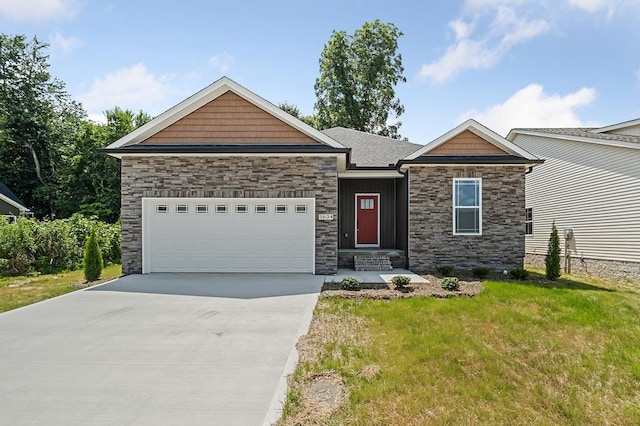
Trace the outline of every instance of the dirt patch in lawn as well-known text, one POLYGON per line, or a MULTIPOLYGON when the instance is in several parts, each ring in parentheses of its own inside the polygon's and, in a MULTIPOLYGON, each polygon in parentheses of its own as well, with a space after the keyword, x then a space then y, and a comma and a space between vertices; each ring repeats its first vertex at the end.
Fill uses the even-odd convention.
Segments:
POLYGON ((430 282, 426 283, 412 283, 404 288, 398 289, 392 284, 362 284, 360 290, 344 290, 340 288, 340 283, 324 283, 320 297, 335 297, 347 299, 392 299, 418 297, 435 297, 440 298, 463 297, 472 297, 480 293, 483 287, 481 281, 459 281, 459 291, 451 291, 443 289, 441 285, 441 279, 432 275, 422 276, 430 282))

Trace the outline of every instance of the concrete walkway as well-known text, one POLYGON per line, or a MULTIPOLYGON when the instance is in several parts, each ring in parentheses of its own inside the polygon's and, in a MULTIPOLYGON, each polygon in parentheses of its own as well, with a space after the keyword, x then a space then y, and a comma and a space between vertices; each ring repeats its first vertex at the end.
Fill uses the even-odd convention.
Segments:
POLYGON ((324 279, 326 283, 333 283, 340 282, 347 277, 356 277, 360 282, 373 284, 382 283, 390 283, 392 278, 397 275, 408 276, 411 280, 412 283, 427 283, 428 280, 406 269, 395 269, 388 271, 355 271, 352 269, 339 269, 335 276, 328 276, 324 279))
POLYGON ((293 346, 300 335, 306 333, 324 276, 297 274, 283 275, 247 274, 152 274, 129 276, 108 284, 59 297, 0 315, 0 425, 253 425, 268 424, 277 419, 286 390, 284 376, 293 370, 297 356, 293 346))

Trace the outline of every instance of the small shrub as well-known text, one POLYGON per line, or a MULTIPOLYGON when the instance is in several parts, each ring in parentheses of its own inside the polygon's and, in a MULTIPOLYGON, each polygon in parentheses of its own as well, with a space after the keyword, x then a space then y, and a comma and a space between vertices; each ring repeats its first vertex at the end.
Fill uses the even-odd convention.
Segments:
POLYGON ((16 272, 21 273, 27 271, 33 264, 36 260, 37 247, 34 237, 34 226, 35 220, 19 217, 15 223, 9 224, 5 222, 0 226, 0 257, 8 260, 10 269, 16 272))
POLYGON ((561 273, 560 254, 560 242, 557 229, 554 221, 552 225, 552 229, 548 244, 548 250, 545 259, 545 272, 547 279, 554 280, 560 277, 561 273))
POLYGON ((443 266, 438 266, 436 269, 438 272, 439 273, 444 276, 449 276, 452 274, 453 270, 453 266, 449 265, 441 265, 443 266))
POLYGON ((405 287, 410 284, 411 281, 410 277, 405 276, 401 275, 397 275, 393 277, 392 277, 391 281, 396 287, 397 288, 401 289, 405 287))
POLYGON ((527 279, 529 275, 529 271, 523 268, 519 267, 510 270, 509 273, 510 274, 512 278, 519 280, 525 280, 527 279))
POLYGON ((459 279, 455 277, 446 277, 442 279, 441 283, 441 287, 446 290, 451 291, 458 291, 459 289, 459 279))
POLYGON ((345 277, 341 282, 341 288, 345 290, 359 290, 360 288, 361 283, 360 282, 357 278, 353 277, 345 277))
POLYGON ((472 269, 472 274, 476 277, 481 279, 486 277, 489 273, 491 269, 487 267, 478 266, 473 268, 472 269))
POLYGON ((99 279, 103 268, 103 260, 101 250, 97 239, 96 230, 93 228, 86 243, 83 262, 84 266, 84 276, 87 281, 94 281, 99 279))

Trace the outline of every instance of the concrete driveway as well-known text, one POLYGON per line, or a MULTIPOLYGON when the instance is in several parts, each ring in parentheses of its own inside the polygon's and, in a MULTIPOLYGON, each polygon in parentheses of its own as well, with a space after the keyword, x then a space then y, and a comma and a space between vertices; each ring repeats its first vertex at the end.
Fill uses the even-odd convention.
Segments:
POLYGON ((299 336, 306 333, 324 277, 299 274, 151 274, 125 277, 111 283, 77 292, 0 315, 0 424, 27 425, 255 425, 268 424, 277 418, 287 388, 283 375, 289 373, 297 357, 293 346, 299 336))

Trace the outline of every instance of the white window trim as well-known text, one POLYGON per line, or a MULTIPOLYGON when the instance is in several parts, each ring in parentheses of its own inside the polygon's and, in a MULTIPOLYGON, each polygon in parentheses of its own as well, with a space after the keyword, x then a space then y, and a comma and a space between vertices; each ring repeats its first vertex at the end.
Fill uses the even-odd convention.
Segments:
POLYGON ((189 206, 185 204, 177 204, 175 209, 176 213, 181 214, 185 214, 189 213, 189 206), (183 208, 184 208, 184 210, 180 210, 183 208))
POLYGON ((468 236, 482 236, 482 198, 482 178, 453 178, 452 191, 452 227, 453 235, 468 236), (477 207, 462 206, 458 207, 456 205, 456 183, 459 181, 473 181, 478 182, 479 188, 479 202, 477 207), (463 232, 461 233, 456 231, 456 208, 477 208, 479 211, 479 233, 474 233, 463 232))
POLYGON ((268 208, 266 204, 256 204, 254 207, 254 212, 257 214, 264 214, 268 213, 268 208), (262 208, 262 212, 261 210, 262 208))
POLYGON ((236 204, 235 207, 235 213, 240 214, 247 214, 249 213, 249 209, 247 204, 236 204))
POLYGON ((287 205, 286 205, 279 204, 275 206, 274 211, 275 213, 280 214, 285 214, 288 212, 288 208, 287 205), (281 208, 283 208, 283 210, 278 210, 281 208))
POLYGON ((197 205, 196 206, 196 213, 201 214, 207 214, 209 210, 208 207, 208 205, 204 204, 199 204, 197 205), (200 209, 203 208, 205 209, 200 209))
POLYGON ((525 207, 525 236, 533 236, 534 234, 534 223, 533 218, 534 220, 533 213, 533 207, 525 207), (526 212, 527 210, 531 210, 531 220, 527 220, 526 217, 526 212), (526 227, 527 223, 531 223, 531 233, 527 233, 526 231, 526 227))

